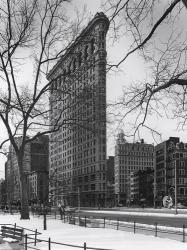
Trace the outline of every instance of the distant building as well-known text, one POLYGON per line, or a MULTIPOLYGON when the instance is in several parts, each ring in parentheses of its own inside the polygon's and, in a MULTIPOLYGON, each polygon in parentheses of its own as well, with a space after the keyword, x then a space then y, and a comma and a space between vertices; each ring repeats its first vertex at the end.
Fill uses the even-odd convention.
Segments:
POLYGON ((140 170, 133 172, 132 173, 130 179, 131 186, 130 187, 130 203, 133 204, 146 204, 151 206, 155 205, 153 204, 154 198, 154 170, 152 169, 149 169, 145 170, 140 170))
POLYGON ((154 146, 151 144, 146 144, 143 139, 139 142, 133 143, 129 143, 125 140, 124 133, 122 132, 118 134, 118 136, 115 147, 115 162, 114 166, 115 172, 115 187, 116 201, 117 203, 121 203, 125 205, 128 200, 129 203, 130 197, 130 179, 131 173, 135 171, 142 170, 153 169, 154 165, 154 160, 153 156, 154 150, 154 146))
POLYGON ((28 176, 28 189, 29 199, 32 204, 48 204, 48 188, 49 184, 48 171, 33 171, 29 173, 28 172, 27 178, 28 176))
POLYGON ((7 203, 7 188, 6 181, 4 179, 0 179, 0 207, 4 207, 7 203))
MULTIPOLYGON (((27 144, 25 149, 23 163, 23 169, 25 174, 27 175, 34 171, 37 172, 37 171, 42 172, 48 172, 48 136, 41 136, 41 137, 27 144)), ((7 185, 7 201, 13 203, 11 204, 16 204, 20 199, 20 186, 19 173, 17 160, 15 152, 12 145, 10 145, 9 150, 9 152, 5 169, 5 177, 7 185)), ((17 138, 17 142, 18 144, 20 139, 21 141, 21 136, 17 138)), ((48 183, 45 184, 48 185, 48 183)))
POLYGON ((169 139, 159 144, 155 148, 155 199, 157 204, 162 205, 162 200, 165 195, 171 195, 174 201, 175 197, 175 186, 177 189, 177 198, 178 202, 187 203, 187 143, 182 143, 178 137, 170 137, 169 139))
POLYGON ((53 68, 50 72, 47 77, 51 84, 51 90, 50 101, 51 109, 50 118, 51 124, 55 124, 57 120, 61 121, 63 125, 59 130, 50 135, 50 181, 50 189, 51 203, 56 204, 67 203, 68 205, 77 206, 80 197, 81 206, 103 206, 106 199, 106 35, 109 25, 109 19, 102 13, 97 13, 77 38, 74 43, 53 68))

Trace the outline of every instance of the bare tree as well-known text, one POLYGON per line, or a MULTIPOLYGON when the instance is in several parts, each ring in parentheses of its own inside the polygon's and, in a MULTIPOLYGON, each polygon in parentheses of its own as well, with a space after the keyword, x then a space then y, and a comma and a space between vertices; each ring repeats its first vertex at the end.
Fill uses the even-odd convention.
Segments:
MULTIPOLYGON (((24 171, 24 156, 26 145, 41 135, 49 134, 60 129, 61 127, 76 124, 75 119, 61 119, 62 115, 69 107, 65 107, 59 110, 59 115, 58 119, 54 120, 53 124, 49 124, 50 110, 55 100, 51 100, 49 106, 49 94, 51 90, 51 83, 47 81, 46 77, 51 67, 69 48, 74 43, 79 30, 80 23, 84 19, 84 15, 75 19, 70 19, 65 13, 71 0, 46 0, 42 1, 38 0, 2 0, 0 8, 0 20, 1 24, 0 31, 0 71, 1 87, 0 110, 0 117, 8 135, 8 139, 6 139, 0 143, 0 149, 3 149, 7 142, 10 142, 15 152, 19 168, 19 172, 21 196, 21 219, 29 219, 27 184, 27 177, 24 171), (33 72, 26 81, 27 74, 23 72, 31 67, 33 72)), ((62 90, 66 95, 70 95, 69 91, 69 87, 62 90)), ((62 96, 58 94, 58 99, 62 96)), ((56 98, 55 103, 59 102, 56 98)))
POLYGON ((179 124, 183 129, 186 124, 186 101, 187 73, 186 55, 187 51, 186 34, 185 27, 180 26, 178 21, 187 14, 186 9, 187 5, 186 1, 177 0, 161 2, 159 1, 149 1, 109 0, 104 6, 110 18, 111 26, 113 29, 113 38, 118 39, 120 35, 128 36, 130 42, 130 47, 124 50, 122 57, 117 61, 109 65, 109 69, 120 67, 123 63, 127 61, 128 57, 134 53, 138 53, 145 61, 148 76, 146 80, 141 80, 132 84, 124 91, 123 96, 113 107, 118 110, 118 121, 127 123, 130 116, 133 129, 133 136, 138 133, 140 127, 145 127, 156 133, 155 129, 149 126, 149 118, 154 112, 158 116, 166 115, 171 118, 175 118, 179 119, 179 124))

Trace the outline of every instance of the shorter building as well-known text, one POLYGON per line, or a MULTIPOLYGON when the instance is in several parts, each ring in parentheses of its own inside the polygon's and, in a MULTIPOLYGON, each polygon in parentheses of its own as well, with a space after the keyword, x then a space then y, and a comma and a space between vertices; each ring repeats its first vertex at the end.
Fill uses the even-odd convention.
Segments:
POLYGON ((131 177, 130 198, 130 203, 133 204, 137 204, 139 205, 144 204, 148 205, 153 206, 154 200, 154 171, 153 169, 149 169, 147 170, 141 170, 131 173, 131 177))
MULTIPOLYGON (((48 172, 48 166, 49 162, 48 155, 48 136, 44 135, 32 141, 27 144, 26 143, 23 162, 23 171, 27 176, 31 173, 37 172, 39 173, 48 172)), ((16 154, 12 145, 10 145, 7 160, 5 167, 5 178, 7 185, 7 202, 11 204, 16 204, 20 202, 20 181, 18 164, 16 154)), ((16 139, 18 144, 19 144, 22 139, 22 137, 17 137, 16 139)), ((30 197, 30 195, 28 192, 28 196, 30 197)))
POLYGON ((155 196, 156 204, 162 205, 162 201, 164 196, 168 195, 172 196, 173 201, 175 201, 175 189, 177 196, 177 202, 179 202, 187 204, 187 144, 179 141, 181 140, 177 137, 170 137, 169 139, 159 144, 155 148, 155 196))
POLYGON ((145 143, 143 139, 139 142, 134 143, 130 143, 125 140, 124 133, 122 132, 118 134, 118 137, 116 141, 115 150, 115 161, 114 165, 115 177, 115 186, 116 204, 121 204, 126 205, 127 201, 129 204, 130 196, 130 179, 131 173, 136 171, 143 170, 153 169, 154 165, 154 145, 145 143))
POLYGON ((29 200, 30 204, 47 204, 48 202, 48 186, 49 184, 48 171, 34 171, 27 174, 28 182, 28 190, 29 200))

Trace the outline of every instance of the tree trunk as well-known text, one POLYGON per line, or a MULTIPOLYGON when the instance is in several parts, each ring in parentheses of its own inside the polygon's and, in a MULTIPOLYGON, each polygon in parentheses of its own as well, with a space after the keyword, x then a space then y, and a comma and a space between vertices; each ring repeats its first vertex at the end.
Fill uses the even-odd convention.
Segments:
POLYGON ((21 219, 29 219, 29 207, 28 200, 27 183, 27 178, 25 174, 26 173, 22 173, 22 175, 20 175, 20 184, 21 188, 20 192, 21 196, 21 219))
POLYGON ((25 173, 24 174, 23 163, 23 155, 18 155, 17 160, 18 158, 19 175, 20 183, 20 194, 21 208, 21 212, 20 210, 21 215, 21 219, 30 219, 29 216, 29 208, 28 199, 27 182, 27 177, 25 173))

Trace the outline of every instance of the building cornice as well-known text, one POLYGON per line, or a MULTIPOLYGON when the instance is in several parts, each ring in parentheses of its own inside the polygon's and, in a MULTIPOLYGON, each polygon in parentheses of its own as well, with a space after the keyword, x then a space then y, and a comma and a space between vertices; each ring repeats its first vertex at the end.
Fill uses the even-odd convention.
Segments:
POLYGON ((109 26, 109 20, 106 15, 102 12, 98 13, 97 12, 93 19, 89 22, 87 26, 80 34, 75 40, 71 46, 67 49, 65 53, 53 67, 49 72, 47 75, 47 78, 49 81, 50 77, 58 67, 75 49, 80 42, 84 40, 84 39, 91 31, 95 25, 99 22, 105 22, 106 26, 106 31, 108 30, 109 26))

